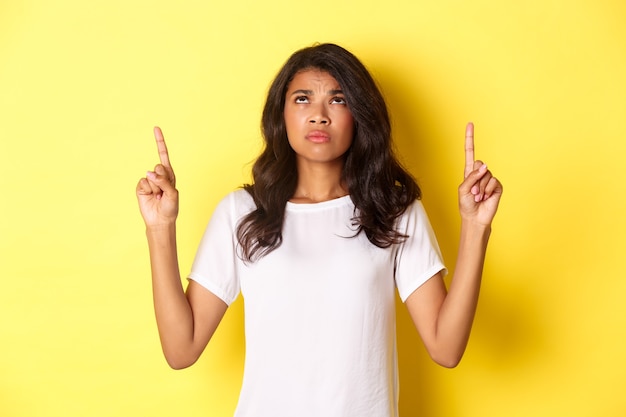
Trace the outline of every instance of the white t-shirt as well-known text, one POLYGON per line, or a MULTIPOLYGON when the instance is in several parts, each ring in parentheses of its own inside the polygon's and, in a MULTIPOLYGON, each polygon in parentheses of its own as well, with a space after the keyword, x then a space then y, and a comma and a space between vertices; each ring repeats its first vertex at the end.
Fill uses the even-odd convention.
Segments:
POLYGON ((237 255, 238 244, 235 231, 240 218, 254 209, 254 202, 247 192, 239 190, 228 195, 217 207, 202 239, 189 277, 230 305, 241 291, 244 299, 246 352, 243 383, 235 417, 394 417, 398 415, 398 382, 395 328, 395 287, 403 302, 416 289, 444 267, 436 240, 421 202, 417 200, 407 210, 399 222, 399 231, 410 236, 404 243, 381 249, 370 243, 363 232, 355 237, 351 219, 354 215, 354 205, 349 196, 314 204, 287 203, 283 231, 283 242, 280 247, 254 263, 244 263, 237 255))

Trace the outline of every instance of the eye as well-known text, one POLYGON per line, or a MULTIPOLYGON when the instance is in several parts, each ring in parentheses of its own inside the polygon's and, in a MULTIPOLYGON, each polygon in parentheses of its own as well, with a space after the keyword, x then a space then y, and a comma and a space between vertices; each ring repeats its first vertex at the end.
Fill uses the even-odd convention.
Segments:
POLYGON ((344 97, 336 96, 331 99, 331 104, 340 104, 345 105, 347 104, 345 99, 344 97))
POLYGON ((307 96, 296 96, 294 102, 298 104, 308 103, 309 101, 307 96))

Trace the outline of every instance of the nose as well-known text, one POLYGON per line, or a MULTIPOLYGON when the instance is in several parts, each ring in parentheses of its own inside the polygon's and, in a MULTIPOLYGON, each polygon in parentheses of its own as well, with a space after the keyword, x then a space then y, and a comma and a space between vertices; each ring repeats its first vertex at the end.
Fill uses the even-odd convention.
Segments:
POLYGON ((312 106, 312 112, 308 122, 311 124, 319 124, 326 125, 330 124, 330 119, 326 108, 322 103, 316 106, 312 106))

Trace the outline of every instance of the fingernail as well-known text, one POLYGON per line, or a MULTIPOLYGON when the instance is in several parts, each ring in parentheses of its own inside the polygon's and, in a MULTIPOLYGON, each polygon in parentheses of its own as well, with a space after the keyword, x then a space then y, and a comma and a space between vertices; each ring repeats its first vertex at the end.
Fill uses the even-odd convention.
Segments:
POLYGON ((482 173, 486 171, 487 169, 487 165, 485 164, 483 164, 479 169, 480 172, 482 173))
POLYGON ((148 171, 147 170, 146 177, 149 179, 155 179, 156 175, 154 172, 148 171))

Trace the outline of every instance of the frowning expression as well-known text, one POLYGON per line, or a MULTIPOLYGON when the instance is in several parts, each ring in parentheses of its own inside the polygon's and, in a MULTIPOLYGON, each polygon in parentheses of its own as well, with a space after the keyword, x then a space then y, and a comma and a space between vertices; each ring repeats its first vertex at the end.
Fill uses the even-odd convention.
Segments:
POLYGON ((289 143, 297 156, 298 163, 343 163, 343 156, 352 144, 354 129, 354 121, 343 92, 339 84, 333 76, 326 72, 314 69, 298 72, 290 83, 287 90, 284 111, 284 116, 289 143))

